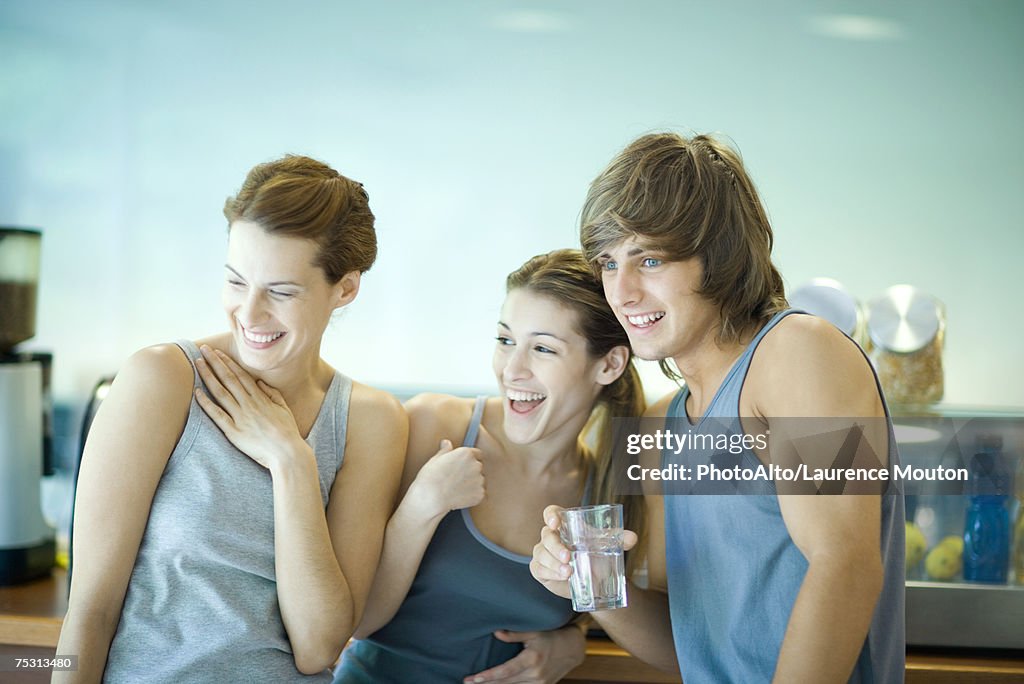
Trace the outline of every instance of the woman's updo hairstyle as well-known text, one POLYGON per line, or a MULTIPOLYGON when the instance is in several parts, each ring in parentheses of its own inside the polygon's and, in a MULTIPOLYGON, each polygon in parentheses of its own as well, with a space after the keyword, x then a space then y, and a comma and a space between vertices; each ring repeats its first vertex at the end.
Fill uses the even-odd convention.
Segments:
POLYGON ((315 263, 324 273, 328 283, 335 284, 347 273, 354 271, 365 272, 373 265, 378 251, 373 216, 368 204, 368 196, 361 183, 348 179, 324 163, 304 156, 288 155, 280 159, 257 165, 250 171, 238 193, 225 201, 224 214, 230 224, 238 219, 256 223, 270 234, 308 239, 318 245, 318 253, 315 263))

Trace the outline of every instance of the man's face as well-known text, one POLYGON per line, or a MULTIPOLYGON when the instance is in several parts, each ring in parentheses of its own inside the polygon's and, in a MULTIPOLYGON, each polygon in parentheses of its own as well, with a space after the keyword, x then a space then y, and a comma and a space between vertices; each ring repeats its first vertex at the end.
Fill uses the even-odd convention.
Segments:
POLYGON ((699 258, 695 257, 682 261, 667 261, 664 254, 637 237, 631 237, 614 244, 598 256, 605 296, 627 334, 635 355, 646 360, 676 359, 677 363, 698 350, 706 342, 714 339, 719 321, 717 307, 697 292, 703 279, 703 268, 699 258))

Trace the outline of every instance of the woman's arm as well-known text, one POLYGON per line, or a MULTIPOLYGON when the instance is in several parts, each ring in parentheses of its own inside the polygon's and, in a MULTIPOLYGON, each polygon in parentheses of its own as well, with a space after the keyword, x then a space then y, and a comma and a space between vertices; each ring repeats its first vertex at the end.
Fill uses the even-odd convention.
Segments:
MULTIPOLYGON (((301 516, 288 518, 276 512, 278 591, 286 626, 297 655, 303 645, 311 645, 320 657, 316 662, 316 671, 332 666, 359 623, 379 560, 386 522, 394 507, 402 465, 407 433, 407 418, 399 402, 389 394, 353 382, 344 463, 335 480, 326 513, 329 553, 321 559, 322 565, 311 563, 311 555, 320 536, 312 537, 301 516), (340 578, 334 579, 334 572, 340 570, 340 578)), ((319 506, 319 485, 312 479, 306 496, 291 498, 295 505, 309 505, 311 496, 319 506)), ((280 510, 278 500, 287 500, 284 487, 279 498, 275 485, 275 509, 280 510)), ((316 522, 326 521, 322 510, 316 522)))
POLYGON ((407 432, 407 420, 401 405, 391 395, 353 382, 344 460, 332 487, 326 512, 322 506, 317 465, 313 450, 298 432, 294 418, 279 392, 249 375, 224 353, 203 347, 205 362, 196 364, 217 404, 197 392, 199 403, 236 447, 269 470, 273 481, 276 582, 279 606, 298 670, 306 675, 321 672, 332 665, 357 626, 380 554, 384 526, 394 506, 407 432))
POLYGON ((406 406, 410 422, 406 461, 402 479, 402 500, 387 525, 382 556, 366 606, 366 611, 355 633, 356 638, 365 638, 389 622, 398 610, 409 591, 425 551, 440 521, 449 511, 478 504, 484 497, 484 483, 478 450, 463 447, 452 449, 451 442, 445 439, 438 451, 438 443, 453 423, 461 423, 456 400, 438 395, 420 395, 410 400, 406 406))
POLYGON ((56 653, 79 656, 79 669, 75 672, 54 672, 52 682, 99 682, 104 672, 108 651, 120 617, 127 587, 146 525, 156 487, 187 420, 193 382, 192 366, 180 349, 173 345, 163 345, 139 351, 124 364, 91 425, 81 464, 76 496, 74 550, 75 564, 68 607, 56 653))

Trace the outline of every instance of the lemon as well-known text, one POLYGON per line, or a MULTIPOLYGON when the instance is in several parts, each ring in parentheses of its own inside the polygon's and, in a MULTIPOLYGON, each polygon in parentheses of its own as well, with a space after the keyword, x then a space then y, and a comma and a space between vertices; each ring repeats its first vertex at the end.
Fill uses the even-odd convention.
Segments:
POLYGON ((921 560, 924 557, 927 544, 924 534, 914 522, 907 521, 905 533, 905 565, 908 570, 914 568, 921 560))
POLYGON ((952 535, 944 538, 939 542, 939 545, 947 545, 951 547, 957 555, 962 555, 964 543, 963 538, 959 536, 952 535))
POLYGON ((925 569, 930 578, 936 580, 950 580, 960 572, 962 563, 962 555, 953 543, 936 545, 927 555, 925 559, 925 569))

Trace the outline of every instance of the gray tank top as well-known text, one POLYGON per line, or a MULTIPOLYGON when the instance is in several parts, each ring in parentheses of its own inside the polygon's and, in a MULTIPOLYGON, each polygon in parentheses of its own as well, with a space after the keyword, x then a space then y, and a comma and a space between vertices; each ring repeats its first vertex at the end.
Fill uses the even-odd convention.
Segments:
MULTIPOLYGON (((179 682, 220 684, 233 681, 280 682, 330 681, 330 671, 309 677, 297 671, 277 601, 272 482, 268 471, 236 449, 193 399, 183 433, 170 457, 155 493, 148 520, 126 594, 120 621, 110 648, 103 682, 179 682)), ((326 509, 328 496, 343 459, 351 380, 336 372, 307 440, 316 454, 322 502, 326 509)), ((195 343, 185 340, 176 343, 193 362, 201 355, 195 343)), ((203 387, 198 373, 194 373, 194 387, 203 387)))
MULTIPOLYGON (((570 601, 555 596, 532 578, 529 568, 530 556, 518 555, 491 542, 477 529, 467 508, 449 512, 440 523, 427 548, 407 596, 391 622, 366 639, 353 642, 345 650, 333 681, 348 684, 451 684, 461 682, 464 677, 505 662, 521 651, 521 644, 504 643, 493 636, 495 630, 529 631, 558 629, 573 618, 570 601)), ((462 445, 475 446, 486 397, 479 397, 462 445)))
MULTIPOLYGON (((790 613, 808 567, 806 559, 792 541, 782 517, 773 481, 742 489, 756 493, 708 495, 665 495, 667 582, 674 639, 682 676, 688 684, 728 682, 767 682, 772 679, 790 613)), ((903 682, 905 649, 904 612, 904 498, 898 487, 881 496, 882 509, 880 539, 885 581, 850 682, 877 683, 903 682)), ((691 429, 694 434, 714 434, 726 429, 736 430, 740 395, 754 352, 761 339, 786 315, 803 312, 788 309, 774 316, 751 342, 729 372, 702 418, 692 427, 684 409, 688 391, 684 386, 668 409, 669 427, 674 433, 691 429)), ((761 461, 746 449, 726 463, 756 469, 761 461)), ((899 463, 895 439, 889 419, 889 464, 899 463)))

